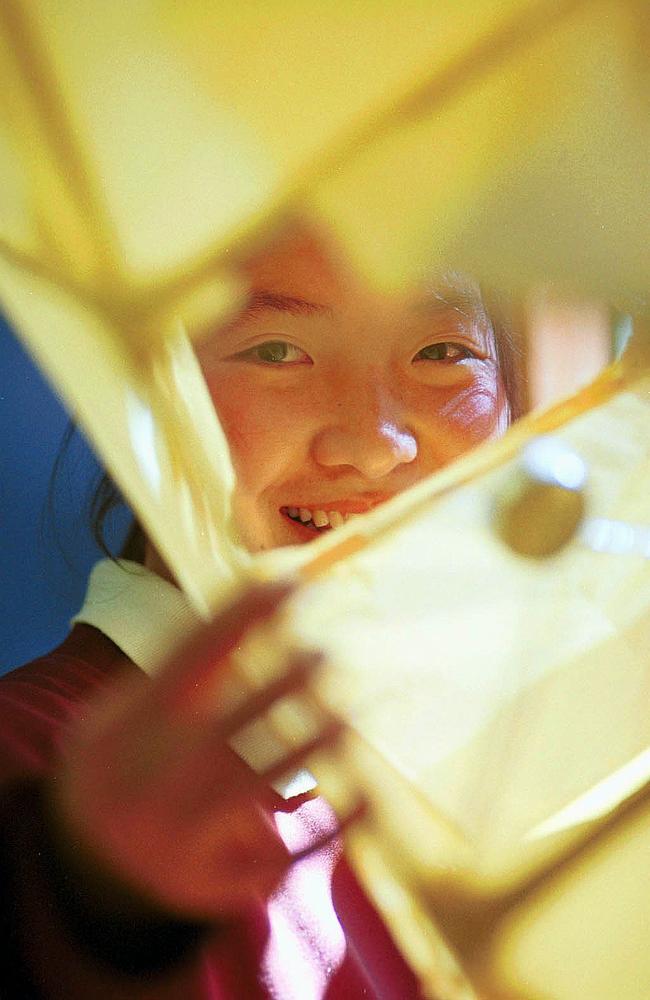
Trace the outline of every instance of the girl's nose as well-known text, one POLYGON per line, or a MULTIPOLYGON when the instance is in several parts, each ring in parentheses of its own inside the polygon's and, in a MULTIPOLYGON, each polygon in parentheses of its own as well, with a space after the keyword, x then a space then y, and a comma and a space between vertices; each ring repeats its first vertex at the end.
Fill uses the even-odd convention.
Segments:
POLYGON ((415 433, 395 414, 382 414, 355 406, 354 411, 324 427, 316 435, 313 442, 312 456, 317 463, 326 468, 345 467, 352 468, 368 479, 379 479, 388 475, 399 465, 412 462, 417 456, 418 448, 415 433))

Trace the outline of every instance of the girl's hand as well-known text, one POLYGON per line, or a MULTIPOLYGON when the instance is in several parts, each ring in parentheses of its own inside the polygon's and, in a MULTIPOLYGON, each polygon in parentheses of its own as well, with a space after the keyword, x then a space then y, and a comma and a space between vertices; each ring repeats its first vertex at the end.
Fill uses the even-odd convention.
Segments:
POLYGON ((215 689, 227 674, 229 657, 251 628, 270 618, 288 594, 287 586, 254 587, 184 645, 152 681, 141 676, 117 687, 90 710, 71 735, 63 766, 52 787, 55 816, 70 848, 78 847, 104 872, 143 897, 179 916, 194 919, 223 918, 242 910, 252 896, 271 892, 293 859, 278 836, 271 817, 269 779, 302 764, 310 752, 334 742, 342 729, 337 721, 329 720, 316 740, 293 751, 266 776, 255 775, 229 747, 228 739, 281 698, 305 688, 318 658, 306 654, 289 662, 286 674, 228 714, 216 709, 215 689))

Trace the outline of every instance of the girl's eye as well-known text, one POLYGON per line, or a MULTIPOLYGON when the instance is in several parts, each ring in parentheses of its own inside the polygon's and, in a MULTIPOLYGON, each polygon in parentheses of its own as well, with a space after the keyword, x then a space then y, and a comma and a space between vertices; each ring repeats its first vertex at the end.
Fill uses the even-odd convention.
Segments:
POLYGON ((299 348, 287 342, 279 341, 269 341, 255 346, 239 353, 236 358, 240 360, 247 360, 263 364, 276 366, 300 363, 308 363, 310 360, 307 354, 299 348))
POLYGON ((462 345, 451 342, 438 342, 426 346, 419 351, 413 359, 414 362, 423 361, 455 362, 469 358, 475 358, 476 354, 468 348, 462 345))

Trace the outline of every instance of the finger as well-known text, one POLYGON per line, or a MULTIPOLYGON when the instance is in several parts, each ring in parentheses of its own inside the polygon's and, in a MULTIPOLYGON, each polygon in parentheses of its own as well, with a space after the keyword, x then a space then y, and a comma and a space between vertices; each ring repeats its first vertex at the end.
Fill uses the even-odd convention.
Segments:
MULTIPOLYGON (((284 754, 265 769, 255 771, 239 757, 228 741, 234 731, 224 727, 221 722, 213 725, 208 737, 180 752, 164 777, 163 793, 174 797, 182 806, 183 812, 190 822, 214 808, 216 802, 224 808, 249 796, 255 796, 258 800, 270 802, 276 797, 270 786, 276 778, 300 767, 306 758, 318 750, 332 745, 342 734, 345 727, 340 720, 329 716, 324 719, 324 726, 319 733, 284 754)), ((290 682, 273 684, 273 691, 277 694, 292 692, 301 679, 297 676, 290 682)), ((292 675, 301 673, 304 666, 309 674, 309 658, 291 671, 292 675)), ((271 705, 271 693, 265 692, 271 705)))
POLYGON ((293 864, 313 855, 333 842, 341 838, 348 829, 368 816, 370 809, 369 801, 362 796, 350 810, 347 815, 340 820, 336 828, 318 839, 307 847, 291 855, 291 863, 293 864))
POLYGON ((273 680, 264 687, 250 695, 245 702, 238 706, 220 720, 216 735, 224 740, 230 739, 237 731, 247 725, 270 709, 274 704, 304 688, 317 669, 323 664, 323 653, 310 651, 298 654, 292 661, 290 668, 280 677, 273 680))
POLYGON ((220 726, 208 742, 201 742, 200 746, 169 770, 161 787, 161 794, 177 801, 187 823, 191 824, 199 817, 213 810, 216 803, 221 809, 234 808, 248 797, 255 797, 258 802, 272 806, 276 795, 271 788, 272 782, 302 767, 306 760, 319 751, 331 748, 347 729, 340 719, 330 717, 321 732, 286 754, 263 770, 253 771, 224 740, 220 726))
POLYGON ((318 751, 331 747, 343 734, 346 728, 343 722, 339 720, 335 720, 324 728, 320 734, 305 743, 258 774, 261 779, 270 784, 304 765, 305 761, 318 751))
POLYGON ((171 707, 176 708, 189 704, 202 695, 206 684, 213 685, 219 667, 223 665, 231 653, 239 646, 249 630, 269 619, 295 590, 295 583, 283 581, 261 585, 254 585, 216 616, 210 624, 199 629, 173 656, 157 677, 156 690, 159 697, 171 707))
POLYGON ((169 768, 169 773, 162 777, 159 792, 161 798, 173 801, 184 826, 189 829, 202 818, 219 811, 235 810, 244 804, 256 802, 272 805, 273 797, 269 788, 237 753, 220 738, 210 743, 201 742, 200 746, 190 753, 178 755, 183 759, 169 768))

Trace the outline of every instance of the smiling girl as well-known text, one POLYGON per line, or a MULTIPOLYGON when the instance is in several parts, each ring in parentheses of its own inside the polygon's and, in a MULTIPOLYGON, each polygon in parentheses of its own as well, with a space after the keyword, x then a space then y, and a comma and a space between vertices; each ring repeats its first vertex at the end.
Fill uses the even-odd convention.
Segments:
POLYGON ((224 328, 203 337, 196 349, 213 401, 229 443, 236 473, 235 518, 242 542, 251 552, 303 543, 386 500, 434 472, 481 441, 502 433, 518 410, 512 342, 504 331, 496 332, 476 283, 457 272, 429 278, 417 294, 398 298, 373 292, 324 243, 308 233, 293 233, 247 262, 243 271, 251 291, 241 312, 224 328))
MULTIPOLYGON (((334 717, 324 720, 321 732, 270 766, 254 769, 231 749, 231 741, 279 700, 308 688, 319 658, 299 654, 288 663, 286 675, 235 709, 215 709, 215 690, 228 674, 229 657, 253 627, 272 616, 289 595, 286 585, 251 590, 204 629, 192 630, 192 612, 154 548, 144 540, 144 568, 105 561, 94 571, 86 601, 70 636, 58 650, 0 680, 2 797, 0 803, 0 870, 6 903, 3 995, 81 998, 275 998, 279 1000, 349 1000, 356 997, 404 1000, 419 995, 416 982, 341 856, 338 824, 325 802, 285 781, 319 748, 335 749, 343 727, 334 717), (144 675, 164 660, 151 680, 144 675)), ((391 498, 475 445, 502 432, 516 411, 511 344, 493 325, 476 284, 453 272, 426 280, 417 297, 390 297, 370 289, 324 243, 308 233, 292 234, 247 261, 242 270, 251 290, 245 305, 226 327, 202 337, 196 351, 231 451, 236 477, 233 512, 240 539, 251 552, 307 542, 391 498)))

